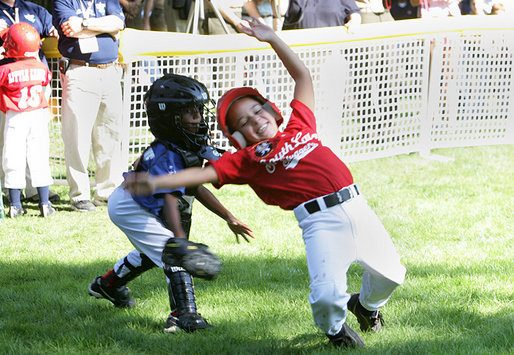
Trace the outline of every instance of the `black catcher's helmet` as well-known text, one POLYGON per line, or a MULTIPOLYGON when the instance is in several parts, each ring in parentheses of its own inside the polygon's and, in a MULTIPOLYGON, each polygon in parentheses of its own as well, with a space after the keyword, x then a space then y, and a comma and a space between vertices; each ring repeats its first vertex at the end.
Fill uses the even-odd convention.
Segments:
POLYGON ((148 122, 150 130, 155 137, 173 142, 185 149, 195 151, 207 143, 208 137, 208 127, 203 118, 204 107, 210 101, 208 92, 205 86, 196 80, 185 76, 173 74, 168 74, 156 80, 144 96, 148 122), (182 123, 181 114, 184 109, 194 107, 202 115, 202 119, 196 133, 187 130, 182 123))

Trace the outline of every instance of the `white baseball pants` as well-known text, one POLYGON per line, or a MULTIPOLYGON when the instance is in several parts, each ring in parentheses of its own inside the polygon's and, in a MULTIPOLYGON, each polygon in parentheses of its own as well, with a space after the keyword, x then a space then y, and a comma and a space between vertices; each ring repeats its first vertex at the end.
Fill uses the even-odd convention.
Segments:
POLYGON ((28 167, 32 180, 33 187, 50 186, 53 182, 49 162, 49 139, 48 124, 50 116, 47 108, 25 112, 7 111, 5 118, 4 134, 3 138, 2 167, 4 174, 4 184, 5 188, 22 189, 26 187, 26 168, 28 167))
POLYGON ((311 292, 309 297, 315 324, 327 334, 334 335, 339 332, 347 316, 347 303, 350 297, 347 291, 347 272, 351 264, 355 262, 360 263, 364 270, 360 292, 360 301, 367 310, 375 310, 384 305, 396 287, 403 283, 406 270, 402 264, 389 235, 376 215, 371 209, 361 194, 350 200, 329 208, 322 206, 322 210, 308 215, 301 204, 294 211, 303 232, 305 245, 311 292))
POLYGON ((114 190, 108 200, 108 210, 109 216, 113 223, 121 229, 126 235, 130 241, 138 251, 144 254, 158 266, 162 268, 161 254, 168 239, 174 237, 174 233, 164 226, 160 219, 143 208, 133 199, 129 192, 120 186, 114 190))

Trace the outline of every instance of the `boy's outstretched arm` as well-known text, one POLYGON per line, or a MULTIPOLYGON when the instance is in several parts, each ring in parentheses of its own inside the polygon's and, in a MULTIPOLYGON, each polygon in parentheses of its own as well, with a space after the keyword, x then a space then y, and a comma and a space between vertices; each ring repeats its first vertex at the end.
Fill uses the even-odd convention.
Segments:
POLYGON ((256 20, 250 22, 248 26, 243 25, 242 31, 248 35, 254 37, 260 41, 269 43, 276 53, 295 82, 294 98, 300 101, 314 111, 314 90, 312 80, 309 69, 305 65, 295 53, 291 49, 275 32, 272 28, 256 20))
POLYGON ((201 185, 197 188, 195 196, 204 206, 217 215, 226 221, 229 227, 236 236, 237 243, 239 243, 239 235, 247 242, 249 242, 248 237, 254 238, 253 232, 251 228, 246 225, 233 216, 231 212, 225 208, 219 200, 214 196, 210 190, 205 187, 201 185))
POLYGON ((219 180, 216 170, 211 165, 203 168, 199 167, 188 168, 171 175, 166 175, 152 176, 145 172, 132 172, 127 174, 124 181, 125 188, 134 195, 150 195, 155 191, 168 188, 171 189, 181 187, 190 187, 202 185, 206 183, 217 183, 219 180))

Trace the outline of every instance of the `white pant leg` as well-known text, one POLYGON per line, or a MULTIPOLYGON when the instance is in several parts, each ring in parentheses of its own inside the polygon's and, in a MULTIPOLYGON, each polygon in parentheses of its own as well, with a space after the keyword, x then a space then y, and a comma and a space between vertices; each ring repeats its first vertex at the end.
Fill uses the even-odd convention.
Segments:
POLYGON ((4 130, 4 143, 2 157, 2 166, 4 173, 4 187, 12 189, 21 189, 25 188, 25 173, 27 158, 26 144, 28 135, 30 128, 30 120, 25 112, 21 112, 7 111, 6 116, 4 130))
POLYGON ((389 234, 378 217, 369 206, 365 198, 361 195, 344 204, 345 209, 353 222, 357 248, 357 262, 360 263, 365 271, 363 276, 360 299, 362 305, 369 310, 375 310, 384 305, 387 301, 397 286, 403 283, 406 270, 400 261, 400 257, 397 253, 389 234))
POLYGON ((306 247, 307 263, 311 282, 310 286, 311 292, 309 296, 315 324, 327 334, 334 335, 339 331, 347 316, 347 303, 350 297, 347 292, 347 279, 346 274, 349 267, 353 262, 358 262, 364 267, 363 283, 361 289, 363 305, 371 310, 383 305, 388 299, 396 287, 404 281, 405 269, 401 264, 398 256, 387 232, 375 214, 369 207, 364 197, 360 195, 351 200, 337 206, 314 213, 299 221, 306 247))
POLYGON ((81 66, 71 65, 65 75, 59 74, 62 88, 62 134, 64 146, 67 180, 70 187, 69 196, 72 203, 81 200, 91 200, 88 167, 90 152, 92 130, 96 120, 101 100, 101 86, 97 80, 96 68, 81 66))
POLYGON ((356 259, 355 244, 351 223, 340 205, 335 207, 312 214, 298 222, 302 229, 306 250, 307 264, 309 272, 311 293, 309 297, 315 324, 327 334, 334 335, 338 333, 346 319, 347 311, 347 303, 350 297, 347 293, 347 278, 346 274, 349 267, 356 259))
POLYGON ((137 250, 144 254, 157 265, 162 268, 161 254, 168 239, 174 236, 172 232, 164 226, 160 220, 154 215, 148 212, 132 199, 131 194, 121 187, 116 188, 109 198, 108 203, 108 212, 112 222, 122 230, 137 250))
POLYGON ((112 66, 105 69, 96 69, 103 73, 99 83, 103 90, 102 98, 97 119, 92 131, 92 146, 96 164, 95 177, 96 185, 93 199, 106 200, 112 192, 122 182, 122 173, 127 167, 122 166, 122 149, 121 145, 122 133, 122 92, 121 87, 122 69, 118 66, 112 66))
MULTIPOLYGON (((32 177, 31 183, 33 187, 37 187, 48 186, 54 183, 51 174, 49 159, 50 142, 49 137, 48 124, 50 117, 47 107, 39 110, 30 111, 31 121, 29 132, 27 139, 27 165, 31 179, 32 177)), ((25 179, 27 178, 27 174, 25 172, 25 179)))
POLYGON ((2 191, 4 188, 4 180, 5 180, 4 176, 2 160, 3 160, 3 156, 4 136, 5 116, 4 112, 0 111, 0 155, 1 153, 0 160, 0 179, 2 191))

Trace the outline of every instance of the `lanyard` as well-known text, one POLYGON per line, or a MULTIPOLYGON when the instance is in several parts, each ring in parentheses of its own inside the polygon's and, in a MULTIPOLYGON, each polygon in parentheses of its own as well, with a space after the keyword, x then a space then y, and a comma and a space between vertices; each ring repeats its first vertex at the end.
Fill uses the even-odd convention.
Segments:
POLYGON ((10 19, 13 24, 18 23, 19 21, 19 9, 16 7, 14 8, 15 14, 14 18, 12 17, 8 11, 4 10, 3 11, 6 16, 10 19))
POLYGON ((91 0, 88 5, 87 10, 85 9, 84 4, 84 0, 79 0, 80 2, 81 7, 83 15, 83 18, 88 19, 89 19, 90 15, 90 12, 95 1, 96 0, 91 0))

